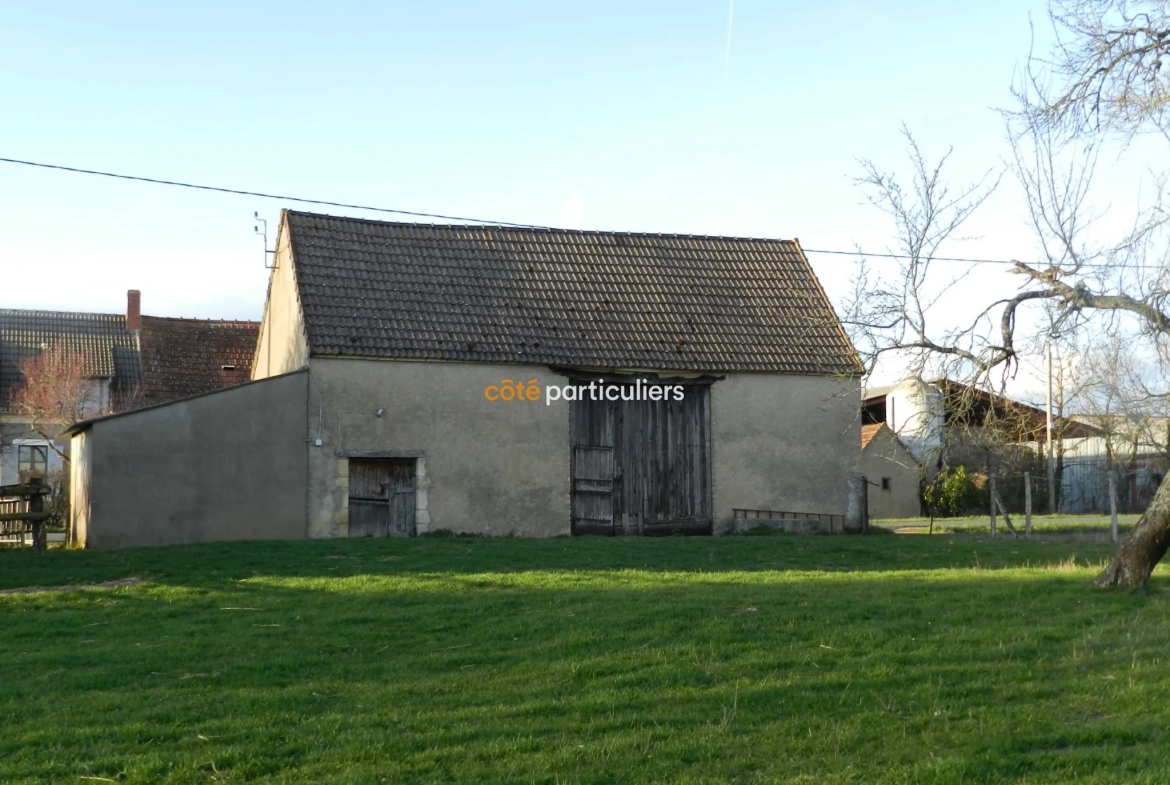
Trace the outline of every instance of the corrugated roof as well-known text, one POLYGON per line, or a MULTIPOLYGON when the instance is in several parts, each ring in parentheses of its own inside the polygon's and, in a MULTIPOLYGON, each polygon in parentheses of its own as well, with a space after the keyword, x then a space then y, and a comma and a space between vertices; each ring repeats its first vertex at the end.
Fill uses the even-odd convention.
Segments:
POLYGON ((866 388, 862 390, 861 397, 863 401, 868 401, 877 398, 884 398, 899 385, 887 385, 883 386, 866 388))
POLYGON ((189 319, 143 316, 140 338, 144 405, 198 394, 248 380, 258 332, 258 322, 189 319), (224 366, 232 366, 235 371, 224 373, 224 366))
POLYGON ((523 363, 610 368, 639 368, 684 371, 748 371, 823 374, 859 374, 861 366, 815 276, 795 241, 381 222, 287 211, 298 285, 311 351, 314 355, 523 363))

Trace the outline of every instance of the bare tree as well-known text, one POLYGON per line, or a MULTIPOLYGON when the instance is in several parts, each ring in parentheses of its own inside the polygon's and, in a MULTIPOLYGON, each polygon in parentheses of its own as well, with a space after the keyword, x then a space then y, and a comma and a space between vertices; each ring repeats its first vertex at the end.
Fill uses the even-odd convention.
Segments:
MULTIPOLYGON (((1048 58, 1034 58, 1015 92, 1020 108, 1010 116, 1015 150, 1028 145, 1039 153, 1035 161, 1055 160, 1062 151, 1086 157, 1108 137, 1128 141, 1151 131, 1168 138, 1166 108, 1170 90, 1170 73, 1162 66, 1170 48, 1170 4, 1145 0, 1057 0, 1049 12, 1058 42, 1048 58)), ((1052 221, 1059 205, 1041 202, 1030 191, 1029 202, 1041 217, 1036 234, 1070 251, 1067 259, 1042 269, 1020 264, 1016 267, 1034 289, 1042 292, 1059 320, 1071 328, 1092 326, 1095 330, 1130 340, 1140 336, 1163 363, 1170 357, 1170 312, 1166 298, 1170 292, 1170 269, 1167 264, 1166 214, 1160 199, 1134 219, 1132 231, 1125 237, 1079 258, 1075 252, 1086 247, 1071 240, 1070 219, 1052 221)), ((1094 584, 1100 587, 1145 587, 1152 570, 1170 548, 1170 483, 1163 483, 1140 521, 1094 584)), ((1017 152, 1017 169, 1062 193, 1073 195, 1088 188, 1092 168, 1056 173, 1041 166, 1023 166, 1017 152)), ((1166 184, 1162 173, 1153 176, 1159 195, 1166 184)))
POLYGON ((10 392, 9 411, 30 418, 30 430, 41 436, 64 461, 68 463, 68 455, 56 446, 54 439, 62 428, 87 417, 102 413, 99 390, 88 374, 82 356, 65 347, 59 346, 44 350, 24 362, 21 367, 21 382, 10 392))
POLYGON ((1170 98, 1170 73, 1165 68, 1170 49, 1170 5, 1156 0, 1057 0, 1050 5, 1049 17, 1057 42, 1046 58, 1030 58, 1027 84, 1016 92, 1042 125, 1078 136, 1105 130, 1131 135, 1150 131, 1167 132, 1166 106, 1170 98))
MULTIPOLYGON (((1095 449, 1088 457, 1100 460, 1102 456, 1120 482, 1136 483, 1144 472, 1160 471, 1167 458, 1168 399, 1164 391, 1153 392, 1150 386, 1160 383, 1155 369, 1127 349, 1121 336, 1114 334, 1105 336, 1079 353, 1078 360, 1069 370, 1068 389, 1072 405, 1100 435, 1100 454, 1095 449)), ((1090 481, 1089 488, 1094 502, 1100 502, 1099 485, 1090 481)))
MULTIPOLYGON (((952 236, 971 210, 955 210, 932 175, 942 169, 925 166, 914 144, 911 151, 913 190, 927 210, 896 200, 902 191, 891 178, 875 176, 878 168, 863 162, 862 184, 878 192, 874 203, 893 215, 904 253, 911 256, 903 288, 871 286, 864 263, 858 276, 858 290, 870 285, 873 295, 856 297, 846 319, 872 358, 886 352, 907 353, 920 364, 939 357, 961 378, 990 380, 994 371, 1002 382, 1014 374, 1028 337, 1018 335, 1018 316, 1024 308, 1039 308, 1031 338, 1061 340, 1074 346, 1088 334, 1120 336, 1128 347, 1140 339, 1156 359, 1170 367, 1170 238, 1161 199, 1135 215, 1131 229, 1121 238, 1101 238, 1088 196, 1101 145, 1111 137, 1128 142, 1144 132, 1157 132, 1169 138, 1166 110, 1170 84, 1162 59, 1170 52, 1170 13, 1166 2, 1115 0, 1055 0, 1050 15, 1058 40, 1048 58, 1033 57, 1015 90, 1019 108, 1006 114, 1012 150, 1009 166, 1027 198, 1028 217, 1044 257, 1039 263, 1014 262, 1010 271, 1019 278, 1014 293, 989 303, 970 324, 928 331, 919 294, 932 286, 928 268, 904 238, 952 236), (957 223, 936 222, 933 215, 950 204, 957 223), (932 234, 932 226, 950 230, 932 234)), ((1094 584, 1100 587, 1145 587, 1152 571, 1170 547, 1170 483, 1163 483, 1140 521, 1094 584)), ((974 191, 961 191, 972 210, 980 201, 974 191)), ((1160 173, 1154 173, 1159 195, 1166 184, 1160 173)), ((925 244, 927 262, 938 246, 925 244)))
POLYGON ((858 273, 854 277, 852 294, 846 304, 843 321, 869 373, 885 355, 895 353, 910 365, 915 376, 928 376, 932 362, 936 370, 948 363, 976 360, 980 336, 973 329, 956 329, 934 312, 940 300, 966 276, 962 274, 940 280, 936 258, 945 244, 959 238, 960 228, 996 188, 999 179, 989 172, 978 181, 955 190, 948 185, 944 174, 950 151, 934 164, 927 161, 910 131, 903 126, 911 168, 911 182, 905 187, 895 174, 883 170, 868 158, 860 161, 862 173, 855 181, 862 187, 868 202, 889 215, 895 226, 896 247, 889 249, 903 257, 894 276, 886 280, 875 274, 862 254, 858 273))
POLYGON ((66 469, 47 472, 46 479, 52 491, 49 500, 50 523, 65 524, 67 542, 73 542, 68 513, 69 497, 69 454, 56 445, 56 438, 62 429, 82 419, 108 413, 110 402, 103 399, 101 383, 91 378, 83 357, 65 346, 54 346, 25 360, 21 367, 21 382, 10 391, 9 411, 30 418, 29 429, 41 437, 66 465, 66 469))

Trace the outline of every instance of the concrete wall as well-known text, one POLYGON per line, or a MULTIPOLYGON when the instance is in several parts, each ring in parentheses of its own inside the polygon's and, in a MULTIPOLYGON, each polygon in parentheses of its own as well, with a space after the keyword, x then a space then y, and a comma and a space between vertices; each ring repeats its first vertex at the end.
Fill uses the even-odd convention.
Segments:
POLYGON ((569 478, 569 404, 561 400, 546 406, 545 395, 538 401, 488 401, 484 389, 505 379, 528 381, 536 378, 543 391, 549 384, 564 385, 565 378, 539 366, 312 358, 309 427, 309 532, 312 537, 348 536, 348 459, 356 454, 372 452, 420 459, 416 521, 420 533, 439 529, 496 535, 552 536, 570 533, 569 478))
MULTIPOLYGON (((497 535, 552 536, 570 533, 569 410, 568 402, 487 401, 483 389, 504 379, 537 380, 542 389, 567 382, 564 377, 538 366, 356 360, 315 358, 311 362, 309 486, 309 532, 312 537, 347 536, 348 458, 371 454, 420 458, 417 523, 420 532, 439 529, 497 535)), ((848 474, 859 469, 858 383, 836 378, 768 374, 732 375, 712 386, 713 503, 717 533, 730 530, 733 507, 841 514, 845 513, 848 474)))
POLYGON ((98 548, 145 546, 225 540, 293 539, 306 537, 306 419, 307 373, 294 373, 93 422, 73 438, 73 448, 85 452, 87 469, 76 473, 82 488, 74 487, 73 521, 85 531, 84 546, 98 548))
POLYGON ((734 508, 844 515, 846 511, 849 473, 858 470, 860 455, 860 426, 858 414, 859 382, 848 378, 768 374, 736 374, 713 384, 711 398, 714 525, 716 532, 730 531, 734 508))
POLYGON ((305 366, 308 360, 307 339, 295 279, 294 261, 288 229, 283 220, 273 261, 275 266, 270 275, 269 288, 251 372, 253 379, 261 379, 293 371, 305 366))
POLYGON ((862 453, 861 470, 869 480, 868 493, 869 515, 871 519, 916 517, 922 514, 920 499, 921 468, 907 448, 899 442, 888 428, 881 428, 862 453), (889 478, 889 489, 885 490, 881 487, 883 478, 889 478))
MULTIPOLYGON (((85 454, 75 466, 74 524, 87 547, 119 547, 219 540, 348 536, 348 461, 366 457, 412 457, 418 460, 416 520, 419 533, 441 529, 491 535, 550 536, 570 534, 569 402, 547 403, 547 386, 566 384, 565 377, 538 366, 313 358, 309 370, 95 422, 74 438, 73 448, 85 454), (543 391, 539 401, 490 401, 483 391, 505 379, 527 382, 534 379, 543 391)), ((712 386, 713 501, 717 533, 730 529, 733 507, 839 514, 845 513, 848 475, 858 468, 860 454, 855 381, 830 378, 767 374, 731 375, 712 386)))

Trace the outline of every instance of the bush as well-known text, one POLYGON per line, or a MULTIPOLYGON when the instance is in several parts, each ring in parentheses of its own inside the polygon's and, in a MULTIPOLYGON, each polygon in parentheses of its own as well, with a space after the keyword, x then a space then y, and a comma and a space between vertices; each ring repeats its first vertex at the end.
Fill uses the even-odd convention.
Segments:
POLYGON ((975 502, 978 491, 975 481, 966 471, 962 465, 953 467, 944 467, 923 490, 923 501, 928 510, 932 510, 935 515, 945 517, 958 516, 975 502))

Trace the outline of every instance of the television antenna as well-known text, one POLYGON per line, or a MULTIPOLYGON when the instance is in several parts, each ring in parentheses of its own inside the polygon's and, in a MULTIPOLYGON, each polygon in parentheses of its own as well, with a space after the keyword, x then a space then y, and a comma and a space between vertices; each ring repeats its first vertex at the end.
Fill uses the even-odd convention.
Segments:
POLYGON ((264 260, 264 267, 272 270, 275 266, 275 259, 272 265, 268 265, 268 255, 275 255, 275 250, 268 249, 267 225, 266 219, 260 218, 258 211, 254 211, 254 218, 256 224, 254 227, 254 233, 263 237, 263 246, 265 255, 264 260))

